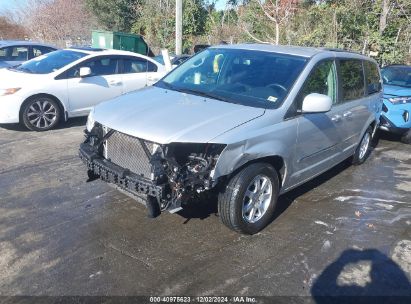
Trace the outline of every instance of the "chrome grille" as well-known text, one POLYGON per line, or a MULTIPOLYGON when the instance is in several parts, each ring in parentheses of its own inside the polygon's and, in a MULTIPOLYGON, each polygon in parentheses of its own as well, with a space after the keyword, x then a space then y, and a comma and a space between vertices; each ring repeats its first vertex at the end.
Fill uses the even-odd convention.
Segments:
MULTIPOLYGON (((143 148, 143 144, 145 144, 149 152, 153 151, 153 143, 139 139, 117 131, 114 131, 112 135, 104 142, 104 156, 106 159, 119 166, 129 170, 135 174, 142 175, 147 178, 150 178, 151 172, 151 165, 149 161, 149 158, 143 148)), ((104 134, 108 133, 110 129, 104 127, 104 134)))

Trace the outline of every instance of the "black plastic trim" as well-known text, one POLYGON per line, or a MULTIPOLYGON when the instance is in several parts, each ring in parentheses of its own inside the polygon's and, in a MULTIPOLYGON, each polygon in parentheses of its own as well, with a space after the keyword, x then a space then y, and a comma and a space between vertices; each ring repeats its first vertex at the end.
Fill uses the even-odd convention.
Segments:
POLYGON ((123 189, 136 195, 141 194, 153 196, 162 199, 164 192, 164 185, 156 185, 152 182, 138 175, 133 173, 128 170, 110 162, 103 158, 95 151, 93 147, 86 143, 80 144, 79 156, 82 161, 86 164, 87 168, 106 182, 114 184, 123 189))

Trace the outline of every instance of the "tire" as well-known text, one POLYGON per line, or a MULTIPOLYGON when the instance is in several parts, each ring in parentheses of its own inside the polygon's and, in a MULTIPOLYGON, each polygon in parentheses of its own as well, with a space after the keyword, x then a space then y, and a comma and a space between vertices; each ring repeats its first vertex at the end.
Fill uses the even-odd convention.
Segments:
POLYGON ((54 100, 48 97, 39 96, 31 98, 24 103, 22 107, 21 115, 22 121, 25 127, 33 131, 46 131, 52 129, 57 126, 60 120, 61 116, 61 110, 59 104, 54 100))
POLYGON ((272 219, 276 206, 279 190, 279 181, 277 172, 269 163, 255 163, 244 168, 229 180, 227 185, 222 192, 219 193, 218 202, 218 212, 223 223, 229 228, 237 232, 245 234, 254 234, 258 232, 268 225, 272 219), (261 189, 262 184, 268 186, 263 186, 265 190, 261 189), (257 185, 259 185, 260 190, 257 190, 257 185))
POLYGON ((372 129, 370 125, 366 131, 363 136, 353 156, 352 160, 352 164, 355 165, 359 165, 363 164, 368 157, 370 153, 371 149, 372 137, 372 129))
POLYGON ((409 130, 401 137, 401 141, 406 144, 411 144, 411 129, 409 130))

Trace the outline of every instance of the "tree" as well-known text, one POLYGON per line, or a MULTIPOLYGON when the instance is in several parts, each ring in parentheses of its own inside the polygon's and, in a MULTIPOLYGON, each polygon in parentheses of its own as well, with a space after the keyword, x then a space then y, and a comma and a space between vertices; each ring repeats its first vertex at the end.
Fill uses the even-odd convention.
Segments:
MULTIPOLYGON (((135 9, 144 2, 141 0, 86 0, 87 5, 89 9, 96 17, 100 25, 104 28, 108 30, 128 32, 130 31, 134 23, 139 17, 139 12, 135 9)), ((148 1, 151 2, 158 2, 156 1, 148 1)))
POLYGON ((27 34, 25 28, 21 25, 15 22, 4 16, 0 16, 0 39, 23 39, 25 38, 27 34))
POLYGON ((246 34, 253 40, 259 42, 265 42, 279 44, 281 39, 281 29, 288 24, 297 8, 298 1, 294 0, 252 0, 248 2, 243 2, 242 7, 239 11, 241 19, 241 25, 246 34))
MULTIPOLYGON (((166 0, 150 1, 148 0, 137 5, 135 9, 140 17, 136 19, 132 28, 132 32, 143 35, 151 47, 157 51, 162 48, 166 48, 173 49, 175 38, 175 0, 166 0)), ((196 37, 204 35, 206 31, 207 16, 207 11, 202 0, 183 0, 183 50, 186 52, 192 49, 196 37)))
POLYGON ((223 9, 224 10, 216 10, 216 0, 206 2, 206 9, 208 13, 206 28, 206 34, 207 44, 217 44, 223 42, 221 41, 232 43, 239 42, 241 35, 240 27, 238 25, 238 17, 237 10, 240 4, 240 1, 236 0, 227 1, 223 9))
POLYGON ((59 45, 64 47, 67 40, 90 40, 90 36, 91 29, 94 25, 94 18, 88 11, 85 6, 84 0, 27 0, 26 4, 24 5, 15 13, 14 18, 19 21, 26 31, 29 38, 37 40, 45 41, 59 45))

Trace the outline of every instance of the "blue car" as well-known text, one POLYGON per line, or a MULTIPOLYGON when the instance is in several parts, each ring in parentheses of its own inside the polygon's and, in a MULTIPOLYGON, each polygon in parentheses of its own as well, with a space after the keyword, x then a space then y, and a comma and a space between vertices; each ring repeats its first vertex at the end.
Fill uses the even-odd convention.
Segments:
POLYGON ((386 131, 402 135, 402 140, 407 143, 411 143, 411 66, 403 65, 391 65, 383 68, 381 71, 383 81, 384 101, 381 118, 381 123, 380 128, 386 131))
POLYGON ((0 68, 3 68, 18 65, 26 61, 45 54, 54 51, 58 49, 53 46, 46 44, 29 41, 0 40, 0 68))

